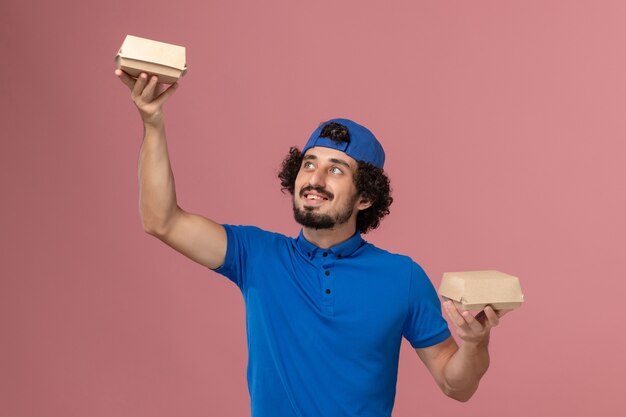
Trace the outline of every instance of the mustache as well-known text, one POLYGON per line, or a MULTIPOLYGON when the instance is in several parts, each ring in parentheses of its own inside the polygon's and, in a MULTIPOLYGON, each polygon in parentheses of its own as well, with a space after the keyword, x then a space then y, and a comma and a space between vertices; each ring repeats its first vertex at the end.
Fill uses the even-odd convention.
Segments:
POLYGON ((334 194, 324 189, 323 187, 319 186, 314 186, 310 185, 302 188, 300 192, 300 197, 302 197, 306 192, 310 191, 314 191, 322 195, 330 200, 330 199, 334 198, 334 194))

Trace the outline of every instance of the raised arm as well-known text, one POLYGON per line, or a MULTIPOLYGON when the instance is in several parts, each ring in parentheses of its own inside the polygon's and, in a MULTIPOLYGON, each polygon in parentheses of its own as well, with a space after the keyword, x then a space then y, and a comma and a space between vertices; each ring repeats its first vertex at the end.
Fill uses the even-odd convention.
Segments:
POLYGON ((114 72, 131 91, 131 97, 139 111, 144 127, 144 136, 140 151, 138 167, 139 187, 139 208, 144 230, 189 258, 213 270, 223 264, 226 251, 226 236, 224 228, 219 224, 202 216, 186 212, 177 205, 174 178, 170 163, 166 139, 163 110, 163 104, 171 96, 179 84, 174 84, 163 91, 155 75, 149 79, 144 72, 135 80, 119 69, 114 72))

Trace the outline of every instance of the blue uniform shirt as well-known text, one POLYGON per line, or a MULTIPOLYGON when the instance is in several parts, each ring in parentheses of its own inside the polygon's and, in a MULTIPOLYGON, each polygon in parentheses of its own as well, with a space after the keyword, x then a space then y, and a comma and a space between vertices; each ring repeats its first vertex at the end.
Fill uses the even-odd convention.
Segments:
POLYGON ((216 270, 237 284, 243 295, 246 307, 246 325, 248 345, 248 383, 253 417, 345 417, 364 416, 389 417, 394 404, 400 346, 403 335, 415 348, 427 347, 443 341, 451 335, 441 314, 440 303, 432 285, 422 268, 408 257, 389 253, 364 241, 358 232, 348 240, 328 249, 321 249, 307 241, 301 232, 297 239, 251 227, 225 225, 227 236, 227 250, 224 264, 216 270))

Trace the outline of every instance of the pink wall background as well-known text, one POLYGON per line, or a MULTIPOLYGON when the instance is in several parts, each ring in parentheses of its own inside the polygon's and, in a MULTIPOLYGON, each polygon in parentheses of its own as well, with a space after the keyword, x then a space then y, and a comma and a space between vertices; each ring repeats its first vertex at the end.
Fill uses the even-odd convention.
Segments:
POLYGON ((4 2, 0 7, 2 149, 0 155, 2 192, 0 286, 0 414, 4 416, 249 416, 245 371, 246 357, 243 302, 237 289, 225 279, 192 262, 143 232, 138 214, 137 161, 142 129, 125 87, 115 78, 113 58, 126 33, 186 45, 190 70, 166 108, 170 151, 180 206, 222 222, 251 224, 292 235, 299 231, 291 216, 289 197, 281 195, 275 172, 289 145, 302 145, 319 122, 334 116, 350 117, 369 126, 385 144, 395 199, 391 215, 367 239, 379 246, 414 257, 437 285, 444 270, 498 269, 520 277, 527 301, 521 309, 507 316, 492 335, 492 365, 474 399, 463 405, 443 396, 406 341, 402 349, 395 416, 622 416, 626 342, 623 320, 625 215, 626 59, 626 3, 621 1, 346 1, 176 1, 38 2, 4 2))

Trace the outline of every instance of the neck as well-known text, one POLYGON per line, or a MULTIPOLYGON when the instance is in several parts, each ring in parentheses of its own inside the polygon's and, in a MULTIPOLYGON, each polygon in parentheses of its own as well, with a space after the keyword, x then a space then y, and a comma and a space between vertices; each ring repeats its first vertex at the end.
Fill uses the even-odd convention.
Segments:
POLYGON ((356 230, 356 226, 350 222, 337 226, 331 229, 321 229, 303 228, 303 235, 307 240, 320 248, 327 249, 351 238, 354 234, 356 230))

